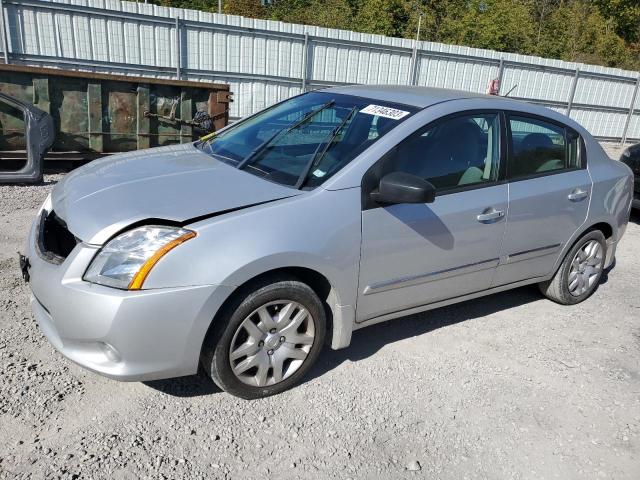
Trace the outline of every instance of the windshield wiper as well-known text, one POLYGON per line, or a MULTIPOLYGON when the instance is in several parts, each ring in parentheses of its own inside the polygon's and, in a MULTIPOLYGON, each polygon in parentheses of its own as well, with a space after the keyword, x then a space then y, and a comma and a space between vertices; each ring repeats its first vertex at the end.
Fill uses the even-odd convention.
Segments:
POLYGON ((295 188, 300 189, 306 181, 309 173, 313 167, 317 165, 322 159, 337 137, 337 136, 358 109, 357 107, 353 107, 340 124, 333 129, 328 139, 324 144, 320 143, 312 156, 301 173, 295 185, 295 188), (321 147, 323 147, 321 151, 320 153, 321 147))
POLYGON ((241 169, 258 157, 276 138, 291 131, 296 128, 306 123, 317 114, 333 105, 334 100, 332 99, 320 107, 309 112, 305 115, 291 124, 285 129, 278 131, 259 145, 246 157, 238 163, 237 168, 241 169))

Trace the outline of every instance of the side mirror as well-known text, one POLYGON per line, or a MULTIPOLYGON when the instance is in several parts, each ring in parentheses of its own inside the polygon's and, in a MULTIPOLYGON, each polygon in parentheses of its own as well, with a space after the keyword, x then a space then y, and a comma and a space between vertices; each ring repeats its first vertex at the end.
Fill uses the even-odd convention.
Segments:
POLYGON ((435 199, 435 187, 428 181, 418 176, 403 172, 398 172, 387 173, 380 181, 378 190, 371 193, 371 197, 377 204, 427 203, 432 203, 435 199))

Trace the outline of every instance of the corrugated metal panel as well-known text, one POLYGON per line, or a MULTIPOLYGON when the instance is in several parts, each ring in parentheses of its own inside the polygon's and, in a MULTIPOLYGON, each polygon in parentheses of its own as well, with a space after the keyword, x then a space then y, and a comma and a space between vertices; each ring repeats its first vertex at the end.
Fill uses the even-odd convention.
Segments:
POLYGON ((574 102, 585 104, 626 108, 630 106, 635 86, 633 83, 617 81, 612 79, 592 78, 579 78, 574 102))
MULTIPOLYGON (((356 32, 254 19, 116 0, 4 0, 11 62, 101 72, 175 79, 179 70, 181 79, 226 82, 236 94, 231 109, 232 117, 241 117, 308 89, 343 83, 375 83, 412 84, 483 92, 490 80, 499 76, 502 59, 501 93, 513 89, 511 96, 537 102, 564 113, 568 107, 577 68, 579 72, 570 114, 595 135, 614 138, 622 137, 638 73, 617 69, 431 42, 419 42, 414 74, 412 74, 414 41, 356 32)), ((640 112, 629 121, 627 137, 640 139, 640 112)))
POLYGON ((589 132, 596 136, 610 138, 621 138, 624 125, 627 117, 627 113, 605 112, 577 108, 572 110, 571 117, 586 128, 589 132))
POLYGON ((568 100, 572 81, 574 76, 572 72, 561 73, 539 70, 532 66, 531 68, 506 68, 504 75, 501 90, 506 92, 513 88, 512 96, 522 98, 550 101, 558 101, 562 102, 568 100))

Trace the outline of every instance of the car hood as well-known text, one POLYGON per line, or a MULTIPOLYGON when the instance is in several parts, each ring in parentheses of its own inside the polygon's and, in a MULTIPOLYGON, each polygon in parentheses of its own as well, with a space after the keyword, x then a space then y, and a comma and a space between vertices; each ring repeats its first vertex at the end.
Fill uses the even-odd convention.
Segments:
POLYGON ((116 233, 131 224, 143 221, 163 220, 184 224, 197 218, 298 195, 300 191, 270 182, 219 161, 190 144, 185 144, 126 153, 92 162, 70 173, 53 188, 51 200, 53 209, 76 237, 87 243, 101 245, 116 233))

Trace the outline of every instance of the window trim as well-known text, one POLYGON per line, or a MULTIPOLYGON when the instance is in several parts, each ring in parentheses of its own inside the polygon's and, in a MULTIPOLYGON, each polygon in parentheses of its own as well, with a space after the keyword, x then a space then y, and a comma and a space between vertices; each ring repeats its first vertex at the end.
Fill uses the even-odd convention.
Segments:
MULTIPOLYGON (((508 160, 507 143, 506 120, 505 111, 497 108, 491 108, 487 109, 479 109, 463 110, 442 116, 416 129, 382 155, 374 164, 369 167, 363 176, 361 182, 361 199, 362 211, 377 208, 383 208, 383 206, 374 203, 370 198, 370 194, 375 188, 369 191, 365 187, 365 181, 371 180, 367 177, 373 175, 376 168, 398 149, 398 147, 416 135, 420 135, 429 129, 442 123, 455 118, 477 115, 494 114, 498 116, 499 131, 498 149, 499 147, 498 168, 498 175, 495 180, 486 182, 480 182, 472 184, 439 189, 436 189, 436 197, 500 185, 507 182, 507 169, 506 165, 508 160)), ((375 180, 374 185, 380 182, 379 178, 375 180)))
POLYGON ((522 112, 515 110, 504 110, 506 137, 506 148, 508 152, 506 163, 506 182, 512 183, 544 177, 583 170, 587 169, 587 164, 586 145, 582 136, 579 132, 565 124, 557 120, 526 112, 522 112), (547 123, 562 129, 565 143, 565 155, 568 160, 568 139, 567 132, 570 131, 576 134, 579 140, 580 158, 580 166, 535 173, 516 177, 511 176, 510 167, 514 160, 513 143, 513 139, 510 121, 512 117, 516 117, 529 118, 540 122, 547 123))

